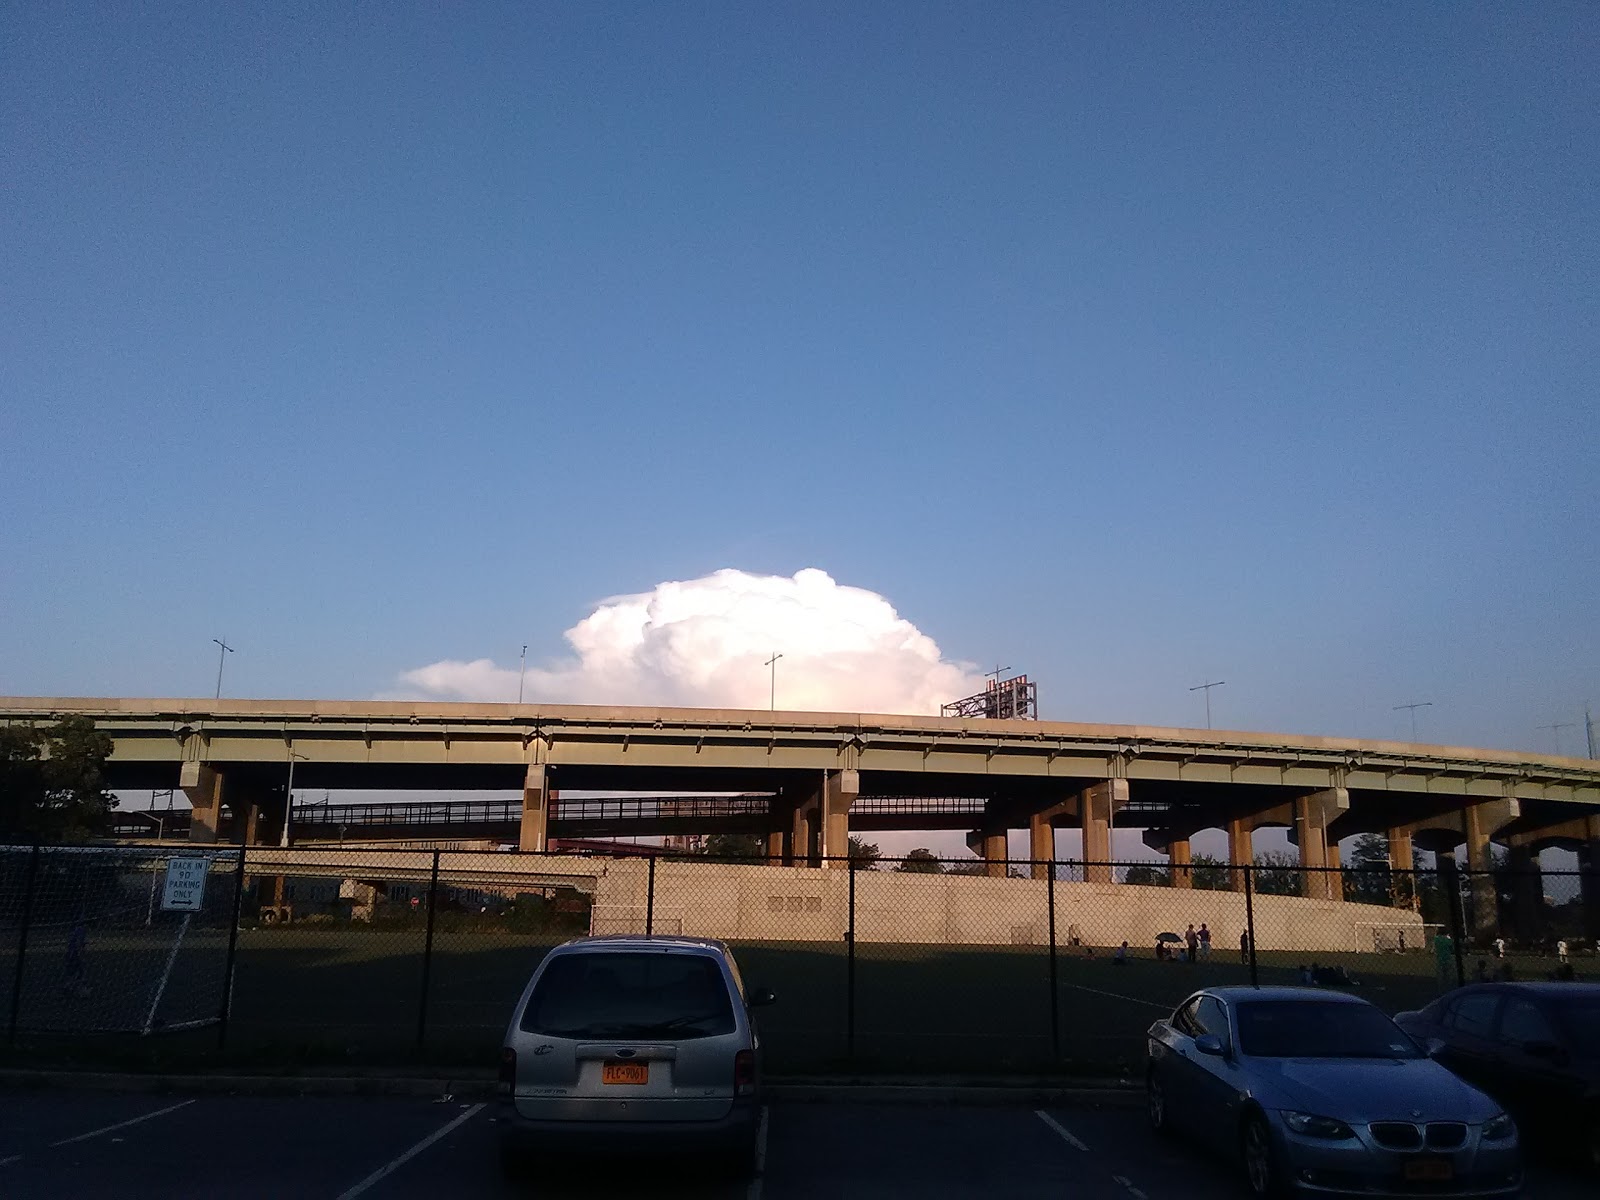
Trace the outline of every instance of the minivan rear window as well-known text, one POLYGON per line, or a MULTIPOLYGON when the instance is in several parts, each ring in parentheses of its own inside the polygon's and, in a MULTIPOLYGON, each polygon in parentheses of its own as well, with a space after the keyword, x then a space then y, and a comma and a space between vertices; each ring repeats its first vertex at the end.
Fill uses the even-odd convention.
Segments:
POLYGON ((525 1032, 563 1038, 640 1038, 693 1039, 732 1033, 736 1027, 726 979, 713 958, 699 954, 608 952, 559 954, 547 965, 526 1006, 519 1026, 525 1032))

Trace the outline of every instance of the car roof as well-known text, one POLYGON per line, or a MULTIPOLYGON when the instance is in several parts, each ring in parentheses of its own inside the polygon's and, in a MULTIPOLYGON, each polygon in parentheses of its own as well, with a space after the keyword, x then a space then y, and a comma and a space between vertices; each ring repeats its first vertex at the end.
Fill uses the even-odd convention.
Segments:
POLYGON ((728 947, 720 940, 669 935, 611 934, 590 936, 573 939, 558 946, 555 950, 593 949, 611 951, 634 950, 672 950, 702 952, 708 951, 723 955, 729 955, 728 947))
POLYGON ((1316 1001, 1356 1004, 1368 1004, 1364 998, 1338 991, 1315 987, 1275 986, 1253 987, 1246 985, 1229 985, 1204 988, 1199 994, 1208 994, 1227 1001, 1259 1000, 1316 1001))
POLYGON ((1552 998, 1568 995, 1578 995, 1592 998, 1600 995, 1600 983, 1573 981, 1532 980, 1528 981, 1487 981, 1467 984, 1465 990, 1534 995, 1539 997, 1552 998))

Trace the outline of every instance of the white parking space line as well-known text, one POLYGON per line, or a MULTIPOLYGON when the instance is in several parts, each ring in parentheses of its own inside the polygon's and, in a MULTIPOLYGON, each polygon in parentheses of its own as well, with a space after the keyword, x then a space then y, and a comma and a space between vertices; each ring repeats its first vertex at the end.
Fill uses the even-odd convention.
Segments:
POLYGON ((1113 1176, 1112 1179, 1130 1193, 1134 1200, 1148 1200, 1147 1194, 1132 1184, 1126 1177, 1120 1176, 1113 1176))
POLYGON ((762 1195, 768 1136, 769 1108, 763 1105, 758 1127, 755 1166, 755 1172, 747 1189, 747 1200, 760 1200, 762 1195))
POLYGON ((1068 984, 1067 986, 1100 995, 1142 1005, 1165 1012, 1171 1012, 1174 1006, 1152 1001, 1142 998, 1104 990, 1079 984, 1068 984))
POLYGON ((477 1114, 486 1107, 486 1103, 478 1103, 470 1107, 439 1129, 340 1195, 338 1200, 350 1200, 364 1193, 477 1114))
POLYGON ((1035 1110, 1035 1115, 1070 1145, 1081 1152, 1088 1153, 1088 1147, 1079 1139, 1047 1113, 1041 1110, 1035 1110))
MULTIPOLYGON (((57 1141, 49 1144, 50 1148, 57 1148, 89 1140, 107 1133, 132 1126, 167 1114, 183 1108, 196 1102, 192 1099, 174 1104, 162 1109, 110 1125, 85 1133, 57 1141)), ((13 1162, 21 1155, 4 1161, 13 1162)))

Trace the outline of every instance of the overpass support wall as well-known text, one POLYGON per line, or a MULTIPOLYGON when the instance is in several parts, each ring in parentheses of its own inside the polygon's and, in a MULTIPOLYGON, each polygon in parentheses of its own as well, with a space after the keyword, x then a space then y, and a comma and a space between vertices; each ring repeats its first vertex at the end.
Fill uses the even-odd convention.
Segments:
POLYGON ((1172 886, 1176 888, 1193 888, 1193 882, 1191 866, 1192 858, 1191 847, 1189 837, 1173 839, 1168 845, 1169 871, 1172 886))
POLYGON ((1469 919, 1469 934, 1481 938, 1492 938, 1498 930, 1498 890, 1492 873, 1494 866, 1491 838, 1520 815, 1520 804, 1515 798, 1507 798, 1467 805, 1462 813, 1472 909, 1469 919))
POLYGON ((528 764, 523 791, 521 821, 519 835, 519 850, 542 852, 547 849, 547 841, 550 803, 557 797, 552 785, 550 768, 543 764, 528 764))
POLYGON ((1077 796, 1048 805, 1029 814, 1029 857, 1034 860, 1030 870, 1032 877, 1037 880, 1048 880, 1051 876, 1051 868, 1056 856, 1055 832, 1057 821, 1076 816, 1079 810, 1077 796))
POLYGON ((1242 893, 1246 887, 1244 866, 1253 862, 1253 827, 1252 818, 1248 816, 1229 817, 1227 824, 1229 869, 1228 870, 1229 890, 1242 893))
POLYGON ((1411 831, 1408 827, 1394 827, 1387 831, 1388 860, 1392 871, 1390 885, 1391 896, 1397 907, 1402 905, 1416 910, 1420 909, 1420 892, 1416 885, 1414 873, 1415 855, 1411 831))
POLYGON ((826 771, 821 794, 822 824, 822 840, 821 853, 827 866, 844 869, 848 867, 849 845, 848 814, 860 791, 859 771, 851 769, 826 771))
POLYGON ((1005 878, 1007 871, 1008 847, 1007 829, 1002 825, 987 823, 981 829, 968 834, 966 839, 969 848, 983 859, 986 865, 984 874, 993 878, 1005 878))
POLYGON ((1600 940, 1600 816, 1592 816, 1587 819, 1589 836, 1580 844, 1577 851, 1580 875, 1582 917, 1586 936, 1600 940))
POLYGON ((187 760, 180 767, 180 786, 192 808, 189 838, 191 842, 212 843, 216 841, 226 781, 223 773, 207 764, 187 760))
POLYGON ((1114 882, 1114 869, 1110 862, 1112 855, 1111 832, 1115 811, 1126 806, 1129 798, 1129 785, 1126 779, 1110 779, 1092 786, 1080 793, 1079 802, 1082 820, 1083 852, 1086 882, 1105 883, 1114 882))
POLYGON ((1328 828, 1334 818, 1349 810, 1349 794, 1345 788, 1332 788, 1295 798, 1293 806, 1294 830, 1300 857, 1302 894, 1309 899, 1343 900, 1342 878, 1337 872, 1325 869, 1337 866, 1336 847, 1331 855, 1328 828))

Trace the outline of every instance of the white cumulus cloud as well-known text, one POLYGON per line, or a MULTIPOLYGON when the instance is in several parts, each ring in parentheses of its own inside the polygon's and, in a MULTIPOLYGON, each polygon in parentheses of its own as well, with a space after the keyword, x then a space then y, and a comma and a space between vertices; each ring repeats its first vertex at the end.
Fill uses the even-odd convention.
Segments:
MULTIPOLYGON (((781 709, 937 715, 941 704, 981 690, 984 681, 969 664, 945 660, 935 642, 898 614, 886 598, 869 590, 840 585, 824 571, 810 567, 791 577, 756 575, 728 568, 697 579, 659 583, 649 592, 609 598, 564 635, 575 657, 527 671, 524 695, 531 702, 766 708, 769 701, 769 657, 777 651, 777 706, 781 709)), ((407 696, 445 700, 515 701, 519 669, 480 658, 473 661, 441 661, 404 672, 398 682, 407 696)))

